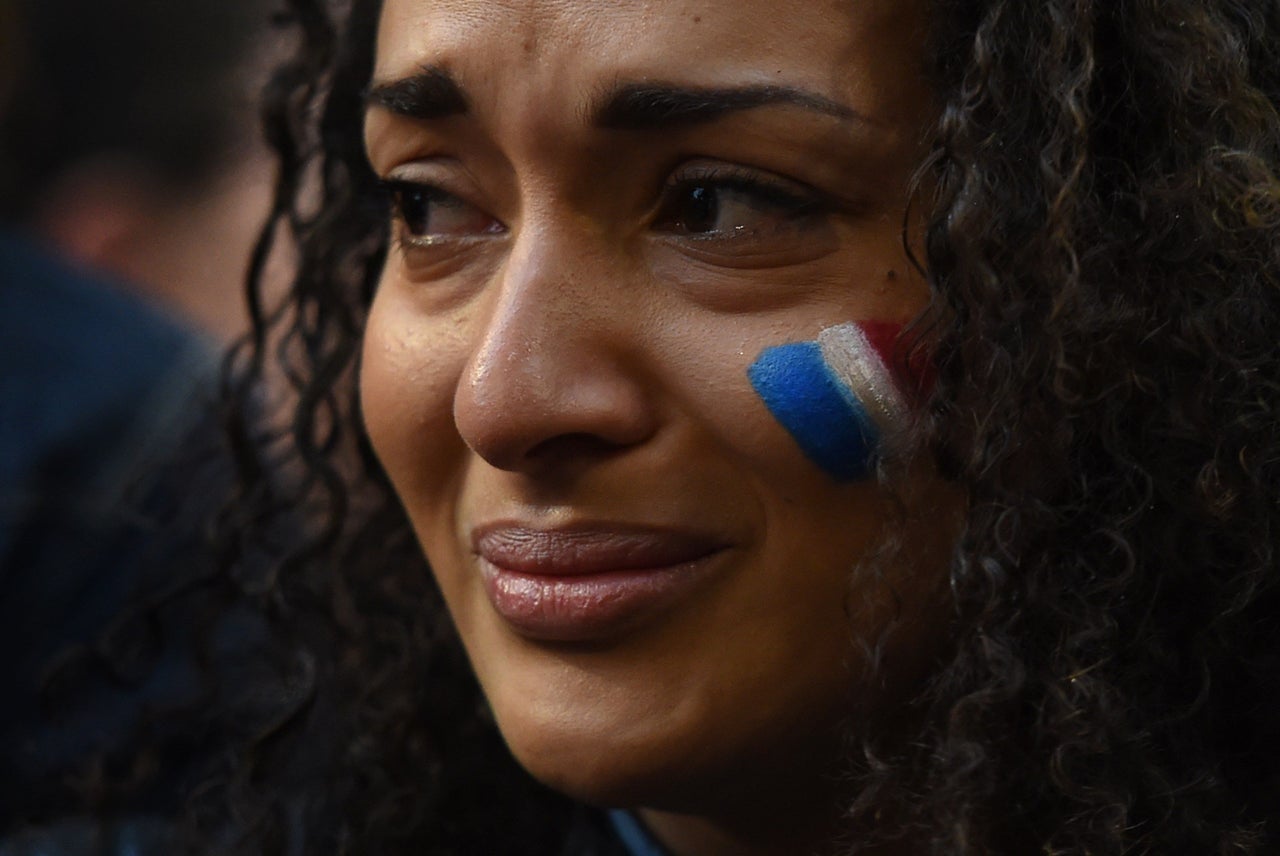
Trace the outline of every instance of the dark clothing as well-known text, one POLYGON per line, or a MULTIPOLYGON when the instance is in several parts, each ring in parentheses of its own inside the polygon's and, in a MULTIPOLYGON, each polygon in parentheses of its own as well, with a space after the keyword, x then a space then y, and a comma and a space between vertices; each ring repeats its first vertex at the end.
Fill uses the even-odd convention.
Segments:
POLYGON ((13 236, 0 235, 0 558, 0 583, 7 596, 10 573, 18 568, 66 566, 85 561, 110 561, 110 557, 97 557, 70 537, 39 538, 53 528, 96 539, 120 523, 120 504, 137 477, 166 454, 191 423, 194 393, 213 371, 216 355, 206 342, 121 287, 62 264, 13 236))
MULTIPOLYGON (((178 664, 150 669, 146 683, 128 687, 128 676, 103 674, 94 685, 74 688, 82 697, 61 717, 47 715, 42 690, 46 673, 69 651, 94 645, 142 583, 143 569, 173 560, 177 532, 158 528, 141 499, 204 408, 200 400, 210 392, 217 354, 201 338, 123 289, 60 262, 13 235, 0 235, 0 645, 5 665, 0 676, 0 842, 21 839, 16 830, 31 818, 54 813, 67 788, 63 779, 94 751, 122 742, 144 708, 166 705, 194 690, 178 664)), ((136 853, 130 841, 146 831, 120 829, 121 843, 96 853, 136 853)), ((9 850, 17 844, 0 844, 0 854, 45 851, 9 850)), ((152 495, 151 504, 171 500, 152 495)))

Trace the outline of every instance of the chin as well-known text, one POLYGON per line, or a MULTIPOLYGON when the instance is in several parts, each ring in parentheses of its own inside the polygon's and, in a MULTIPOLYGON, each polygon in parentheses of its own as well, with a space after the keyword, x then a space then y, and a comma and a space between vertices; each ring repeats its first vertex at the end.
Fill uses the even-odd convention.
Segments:
POLYGON ((659 711, 631 705, 606 706, 598 692, 590 704, 571 704, 561 695, 561 705, 509 699, 510 706, 494 708, 499 727, 516 760, 535 778, 552 789, 584 803, 609 808, 646 808, 684 814, 718 815, 735 810, 734 806, 768 804, 779 798, 778 790, 806 793, 815 781, 827 782, 841 753, 836 714, 821 715, 822 703, 809 709, 813 717, 786 727, 679 703, 659 711), (832 723, 828 729, 814 728, 816 720, 832 723))
POLYGON ((679 738, 669 733, 670 723, 637 721, 635 715, 609 716, 598 708, 566 707, 555 712, 531 703, 507 715, 497 709, 498 726, 515 758, 532 776, 553 789, 585 803, 604 806, 649 805, 674 783, 689 777, 692 771, 681 767, 680 759, 689 760, 679 738))
POLYGON ((641 760, 621 757, 607 745, 588 753, 577 751, 557 756, 542 754, 516 754, 517 759, 533 777, 554 790, 580 802, 606 808, 625 808, 662 806, 683 803, 679 793, 681 783, 686 779, 687 771, 661 767, 651 758, 641 760))

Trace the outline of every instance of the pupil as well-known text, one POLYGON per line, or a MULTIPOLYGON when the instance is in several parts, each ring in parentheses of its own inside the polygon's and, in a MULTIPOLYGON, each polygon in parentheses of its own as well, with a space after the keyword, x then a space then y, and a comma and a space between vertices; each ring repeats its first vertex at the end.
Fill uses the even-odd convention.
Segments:
POLYGON ((704 233, 715 231, 715 227, 718 216, 718 203, 715 192, 710 188, 703 185, 690 190, 684 219, 686 228, 691 232, 704 233))
POLYGON ((426 194, 418 190, 402 191, 400 203, 402 217, 410 233, 416 236, 421 236, 427 233, 429 226, 429 201, 426 194))

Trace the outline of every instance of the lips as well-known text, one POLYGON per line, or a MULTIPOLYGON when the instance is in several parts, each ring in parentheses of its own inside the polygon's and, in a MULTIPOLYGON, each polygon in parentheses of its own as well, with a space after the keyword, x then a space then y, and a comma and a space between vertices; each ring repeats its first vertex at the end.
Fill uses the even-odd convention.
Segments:
POLYGON ((711 575, 717 558, 729 548, 723 540, 707 535, 678 530, 613 526, 547 530, 517 525, 494 525, 475 530, 472 541, 485 589, 494 610, 518 632, 532 638, 553 641, 583 641, 603 639, 633 630, 695 592, 711 575))

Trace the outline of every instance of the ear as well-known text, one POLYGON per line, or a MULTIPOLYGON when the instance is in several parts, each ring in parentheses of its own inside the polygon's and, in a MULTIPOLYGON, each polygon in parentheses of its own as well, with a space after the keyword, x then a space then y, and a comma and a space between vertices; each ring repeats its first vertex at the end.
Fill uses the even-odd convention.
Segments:
POLYGON ((144 171, 115 159, 95 159, 72 167, 57 178, 46 191, 36 208, 32 225, 37 233, 71 260, 79 264, 120 276, 128 276, 133 265, 132 255, 145 236, 156 200, 153 180, 144 171))

